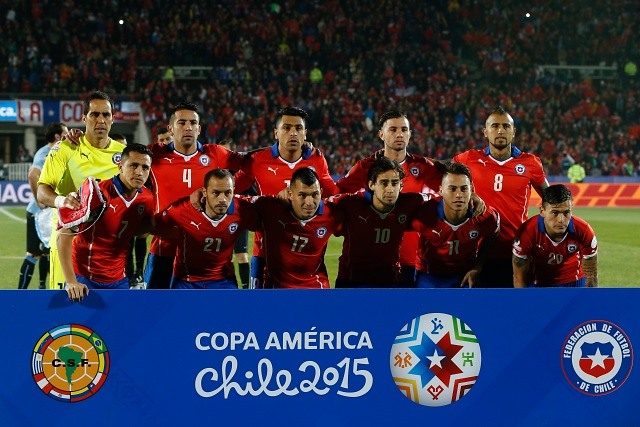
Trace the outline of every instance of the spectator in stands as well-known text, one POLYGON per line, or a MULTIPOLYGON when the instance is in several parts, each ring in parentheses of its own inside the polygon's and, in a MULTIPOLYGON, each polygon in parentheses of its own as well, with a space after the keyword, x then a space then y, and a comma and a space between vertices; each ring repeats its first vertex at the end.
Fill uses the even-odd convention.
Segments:
POLYGON ((571 183, 579 183, 583 182, 586 176, 585 169, 580 162, 575 162, 568 170, 567 175, 571 183))

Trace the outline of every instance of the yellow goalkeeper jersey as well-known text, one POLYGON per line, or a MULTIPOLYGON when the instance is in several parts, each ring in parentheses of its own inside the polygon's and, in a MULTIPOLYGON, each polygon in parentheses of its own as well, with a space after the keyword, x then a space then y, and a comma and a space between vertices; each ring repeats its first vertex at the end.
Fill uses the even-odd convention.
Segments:
POLYGON ((117 141, 110 139, 109 145, 103 149, 96 148, 89 143, 85 136, 81 136, 79 146, 66 141, 58 142, 51 150, 46 160, 39 179, 38 184, 46 184, 52 187, 58 195, 66 195, 80 188, 83 182, 89 175, 99 180, 109 179, 118 173, 118 165, 125 145, 117 141))

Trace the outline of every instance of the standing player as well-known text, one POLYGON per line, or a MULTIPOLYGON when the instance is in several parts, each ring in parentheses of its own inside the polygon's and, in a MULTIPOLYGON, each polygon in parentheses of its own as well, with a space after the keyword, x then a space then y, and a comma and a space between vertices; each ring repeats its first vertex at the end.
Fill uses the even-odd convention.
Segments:
POLYGON ((501 230, 495 248, 488 258, 479 276, 477 287, 513 287, 513 272, 511 260, 511 248, 515 234, 520 225, 528 218, 529 201, 532 187, 540 194, 548 185, 540 159, 535 155, 523 152, 512 144, 516 132, 513 119, 502 107, 498 107, 487 118, 483 132, 489 143, 487 148, 479 150, 469 150, 455 156, 453 160, 464 164, 469 168, 474 179, 475 193, 501 214, 501 230))
MULTIPOLYGON (((320 185, 326 196, 337 194, 338 190, 330 175, 325 157, 318 149, 313 149, 305 144, 307 131, 306 126, 308 115, 304 110, 292 107, 285 107, 278 111, 274 131, 274 135, 277 141, 273 146, 257 151, 247 158, 241 169, 236 175, 236 191, 241 193, 249 189, 255 183, 259 195, 276 195, 287 188, 295 170, 304 167, 312 167, 317 173, 320 185)), ((264 269, 264 255, 262 245, 261 233, 255 233, 254 238, 253 257, 251 263, 251 288, 262 288, 262 277, 264 269)))
POLYGON ((593 230, 586 221, 572 215, 573 204, 571 192, 565 185, 557 184, 546 188, 542 194, 542 203, 540 214, 526 221, 519 229, 513 244, 513 253, 514 287, 520 288, 528 286, 527 275, 532 265, 535 279, 531 285, 538 287, 598 287, 597 239, 593 230))
MULTIPOLYGON (((80 300, 92 289, 129 289, 129 281, 126 275, 126 261, 131 237, 139 233, 141 227, 148 226, 153 210, 153 195, 144 185, 149 175, 151 164, 151 153, 145 146, 138 144, 130 144, 124 150, 118 168, 121 173, 109 180, 101 181, 98 185, 106 202, 104 212, 98 219, 80 224, 76 234, 64 229, 59 233, 58 240, 59 250, 66 283, 66 290, 70 298, 75 301, 80 300)), ((67 212, 60 211, 61 217, 67 212)))
POLYGON ((256 220, 251 207, 240 203, 234 198, 234 185, 232 173, 225 169, 213 169, 204 177, 204 210, 197 210, 191 203, 188 196, 175 202, 155 218, 157 232, 175 228, 179 235, 171 285, 171 289, 238 289, 232 257, 236 240, 245 230, 245 223, 249 221, 254 225, 256 220))
POLYGON ((425 199, 420 193, 401 193, 404 174, 403 167, 398 163, 385 157, 380 157, 371 162, 368 172, 368 190, 352 194, 339 195, 329 200, 341 208, 344 216, 344 228, 340 234, 344 236, 342 253, 339 259, 339 267, 335 288, 394 287, 402 287, 402 280, 400 264, 400 247, 414 212, 424 203, 425 199))
POLYGON ((48 247, 40 240, 36 230, 36 214, 46 207, 40 204, 35 200, 37 193, 37 184, 47 156, 53 145, 65 138, 68 132, 66 125, 62 123, 53 123, 47 126, 45 133, 45 137, 47 144, 37 151, 28 173, 28 180, 33 196, 29 202, 26 209, 26 216, 27 226, 26 230, 27 252, 20 270, 18 289, 27 289, 30 283, 35 268, 35 264, 39 261, 39 289, 45 289, 46 278, 49 271, 48 247))
MULTIPOLYGON (((342 193, 352 193, 362 188, 368 188, 367 173, 372 163, 378 158, 384 157, 398 162, 404 169, 404 177, 401 193, 436 193, 441 181, 442 174, 430 160, 422 156, 408 153, 407 149, 411 136, 411 131, 408 117, 404 112, 397 110, 391 110, 386 112, 380 117, 378 135, 384 144, 383 150, 356 163, 343 178, 336 183, 342 193)), ((414 287, 415 265, 418 240, 418 235, 414 232, 406 232, 401 246, 400 259, 404 287, 414 287)))
POLYGON ((322 202, 319 175, 310 167, 300 167, 293 172, 287 195, 290 205, 272 195, 253 198, 253 205, 259 219, 260 227, 263 232, 263 240, 266 265, 265 272, 265 288, 297 288, 326 289, 330 287, 324 257, 329 238, 340 230, 343 221, 340 209, 322 202))
MULTIPOLYGON (((228 150, 218 145, 204 145, 197 141, 201 130, 197 105, 186 102, 175 105, 171 112, 168 128, 175 142, 164 145, 155 144, 151 146, 153 168, 150 177, 155 194, 155 213, 161 212, 177 199, 191 194, 201 185, 207 172, 214 168, 239 169, 242 162, 243 155, 228 150)), ((166 238, 153 236, 144 274, 148 289, 169 289, 171 280, 176 249, 176 242, 166 238)))
POLYGON ((416 282, 418 288, 443 288, 472 287, 476 284, 477 276, 482 267, 485 252, 495 243, 500 227, 500 215, 491 207, 487 206, 485 212, 475 217, 469 207, 472 185, 470 170, 463 164, 448 161, 439 191, 442 200, 432 200, 416 213, 411 226, 420 234, 418 253, 416 282))
POLYGON ((168 127, 164 126, 159 126, 157 127, 156 128, 156 143, 159 145, 167 145, 173 142, 173 138, 170 131, 169 131, 168 127))
MULTIPOLYGON (((54 145, 46 159, 38 184, 37 195, 38 202, 47 206, 58 208, 65 206, 69 208, 79 208, 79 203, 73 193, 78 190, 87 177, 92 176, 98 180, 109 179, 118 173, 118 165, 124 145, 109 138, 109 132, 113 123, 113 113, 114 107, 113 100, 104 92, 94 91, 84 101, 84 112, 82 118, 86 126, 84 134, 77 129, 73 134, 82 134, 77 136, 77 144, 66 139, 54 145)), ((64 278, 61 268, 57 248, 56 237, 57 215, 53 215, 54 229, 51 236, 50 261, 50 289, 62 289, 64 278)))

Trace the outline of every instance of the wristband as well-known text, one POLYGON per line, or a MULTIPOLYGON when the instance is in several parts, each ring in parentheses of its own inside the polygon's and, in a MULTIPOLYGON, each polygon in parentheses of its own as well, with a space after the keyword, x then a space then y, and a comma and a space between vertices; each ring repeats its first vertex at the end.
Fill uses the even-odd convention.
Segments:
POLYGON ((63 206, 66 198, 65 196, 57 196, 55 199, 54 203, 55 207, 59 209, 60 208, 63 206))

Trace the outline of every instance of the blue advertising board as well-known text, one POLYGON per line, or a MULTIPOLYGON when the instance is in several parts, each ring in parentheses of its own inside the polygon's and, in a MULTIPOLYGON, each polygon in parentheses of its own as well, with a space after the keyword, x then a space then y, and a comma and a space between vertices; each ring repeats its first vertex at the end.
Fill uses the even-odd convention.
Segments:
POLYGON ((640 379, 633 369, 633 343, 640 339, 640 295, 636 289, 449 289, 405 290, 242 291, 94 291, 81 303, 71 303, 63 291, 3 291, 0 307, 6 321, 2 322, 0 424, 5 425, 136 425, 222 425, 333 426, 422 424, 427 425, 573 425, 588 426, 639 425, 640 412, 635 406, 640 390, 640 379))

